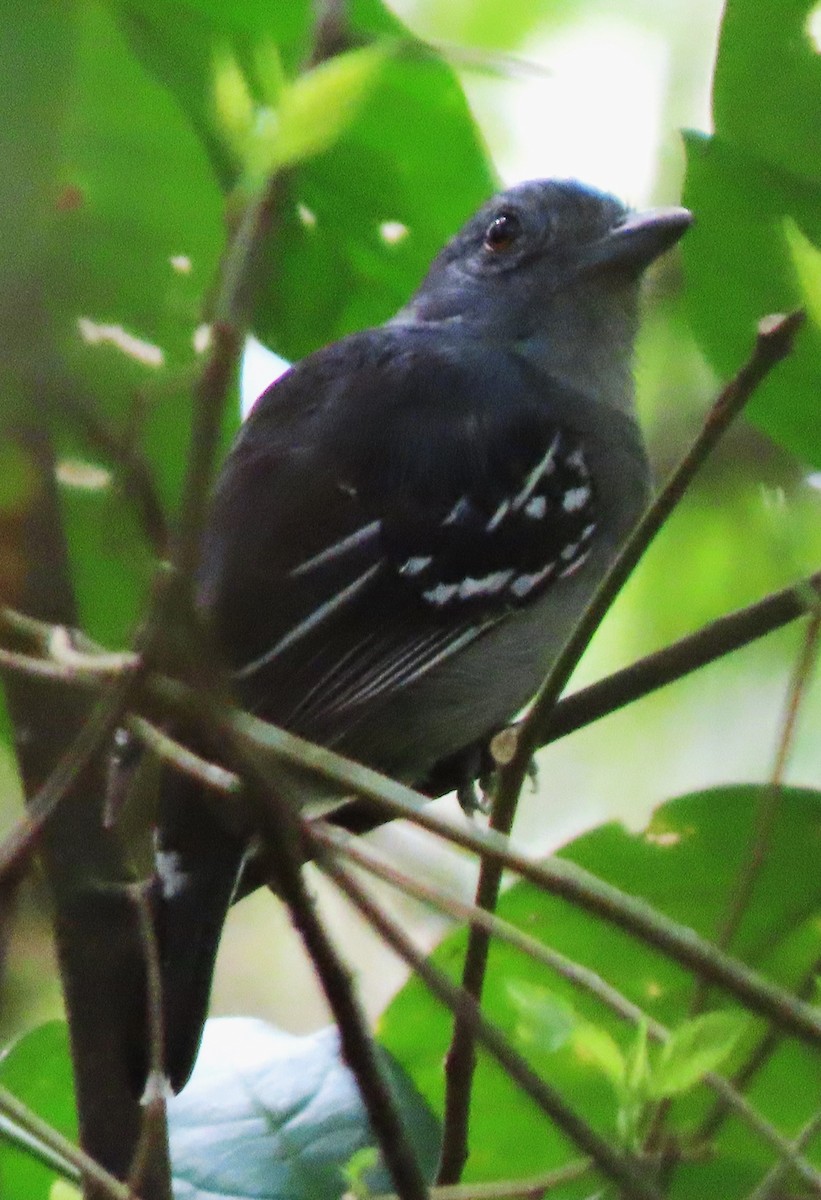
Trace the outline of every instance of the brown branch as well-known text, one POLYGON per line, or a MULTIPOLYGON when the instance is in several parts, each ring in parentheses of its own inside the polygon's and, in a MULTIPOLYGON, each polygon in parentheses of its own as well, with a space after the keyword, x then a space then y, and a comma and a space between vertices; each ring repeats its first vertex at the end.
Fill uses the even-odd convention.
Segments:
POLYGON ((91 445, 102 453, 121 473, 120 481, 124 493, 134 506, 138 521, 148 544, 159 560, 167 556, 170 543, 170 532, 167 517, 157 491, 150 465, 132 438, 122 436, 107 422, 91 398, 61 395, 60 404, 68 407, 70 416, 82 430, 91 445))
MULTIPOLYGON (((435 1187, 430 1190, 430 1200, 539 1200, 552 1191, 583 1178, 592 1172, 593 1166, 589 1160, 582 1160, 529 1178, 487 1183, 476 1182, 466 1185, 435 1187)), ((374 1196, 371 1200, 396 1200, 392 1194, 374 1196)))
POLYGON ((475 999, 452 982, 417 949, 395 921, 389 917, 350 873, 322 846, 315 842, 316 860, 321 868, 357 908, 388 945, 414 970, 437 999, 468 1025, 481 1044, 500 1064, 513 1083, 521 1089, 583 1153, 588 1154, 605 1177, 619 1185, 624 1195, 632 1200, 662 1200, 655 1188, 647 1179, 640 1163, 628 1153, 620 1154, 569 1107, 557 1091, 536 1074, 524 1058, 515 1051, 503 1033, 485 1017, 475 999))
POLYGON ((0 1111, 8 1116, 36 1142, 40 1143, 54 1155, 56 1160, 50 1163, 53 1169, 57 1169, 57 1160, 69 1164, 72 1179, 84 1178, 93 1182, 99 1190, 99 1194, 107 1200, 141 1200, 138 1193, 107 1171, 97 1162, 29 1108, 4 1086, 0 1085, 0 1111))
MULTIPOLYGON (((507 835, 512 828, 521 789, 532 758, 549 729, 551 715, 561 693, 592 636, 632 570, 680 500, 695 475, 730 424, 771 369, 791 352, 794 337, 804 320, 802 312, 786 317, 767 317, 759 323, 757 340, 751 358, 717 398, 692 446, 627 541, 562 650, 517 734, 511 759, 501 769, 491 817, 491 827, 507 835)), ((457 1182, 468 1154, 468 1119, 475 1058, 472 1034, 457 1019, 446 1063, 445 1129, 438 1183, 457 1182)), ((469 936, 462 976, 463 986, 480 1001, 490 941, 486 932, 476 929, 469 936)), ((476 905, 493 910, 498 900, 502 872, 498 862, 486 861, 482 864, 476 895, 476 905)))
POLYGON ((257 749, 246 740, 217 711, 203 714, 212 733, 218 736, 226 747, 227 756, 245 780, 244 794, 273 869, 277 893, 288 906, 293 921, 314 966, 338 1028, 343 1056, 357 1083, 370 1124, 395 1187, 402 1200, 427 1200, 427 1187, 376 1054, 376 1050, 351 979, 317 913, 302 876, 304 858, 301 827, 295 810, 289 804, 287 784, 282 781, 279 765, 262 762, 257 749))
POLYGON ((781 809, 782 788, 787 760, 793 741, 800 707, 807 690, 817 658, 821 631, 821 604, 820 602, 807 627, 791 683, 774 766, 769 784, 763 792, 748 853, 731 890, 731 905, 717 939, 717 944, 724 949, 730 946, 751 900, 755 887, 769 850, 777 819, 781 809))
MULTIPOLYGON (((389 863, 370 846, 323 822, 312 824, 312 836, 330 849, 343 855, 372 874, 416 899, 471 925, 482 928, 493 936, 543 964, 576 987, 591 995, 622 1019, 636 1026, 645 1025, 651 1038, 660 1043, 669 1039, 670 1031, 622 994, 595 972, 540 942, 507 921, 406 874, 389 863)), ((751 1129, 803 1178, 815 1195, 821 1196, 821 1172, 797 1152, 792 1144, 750 1104, 728 1079, 709 1071, 704 1077, 705 1084, 713 1090, 724 1105, 751 1129)), ((436 1196, 449 1189, 435 1189, 436 1196)))
MULTIPOLYGON (((120 676, 89 715, 89 698, 76 688, 6 670, 2 672, 24 787, 33 808, 4 848, 6 861, 28 854, 36 835, 54 905, 55 936, 69 1024, 82 1149, 113 1175, 125 1176, 139 1132, 142 1116, 122 1059, 122 1013, 133 1003, 134 963, 139 960, 140 944, 131 910, 115 889, 128 874, 121 847, 102 826, 101 811, 106 783, 105 764, 99 752, 118 720, 134 681, 133 675, 120 676)), ((37 621, 75 627, 77 619, 54 473, 54 456, 47 423, 48 389, 40 380, 31 393, 31 424, 11 432, 35 471, 39 487, 20 529, 19 552, 27 568, 21 604, 37 621)), ((162 1163, 146 1184, 143 1200, 167 1200, 162 1163)), ((94 1200, 102 1194, 94 1179, 88 1179, 86 1200, 94 1200)))
POLYGON ((546 728, 543 745, 550 744, 668 685, 806 615, 821 598, 821 571, 798 583, 775 592, 744 608, 717 618, 704 627, 610 675, 561 699, 553 710, 546 728))
POLYGON ((147 1010, 146 1025, 149 1043, 149 1074, 142 1102, 142 1121, 128 1176, 129 1186, 136 1192, 142 1191, 143 1179, 150 1178, 156 1160, 165 1161, 167 1156, 165 1103, 167 1088, 164 1073, 164 1054, 165 1036, 163 1014, 160 955, 150 897, 150 884, 138 883, 128 887, 127 894, 135 909, 139 932, 142 943, 147 982, 145 999, 147 1010))

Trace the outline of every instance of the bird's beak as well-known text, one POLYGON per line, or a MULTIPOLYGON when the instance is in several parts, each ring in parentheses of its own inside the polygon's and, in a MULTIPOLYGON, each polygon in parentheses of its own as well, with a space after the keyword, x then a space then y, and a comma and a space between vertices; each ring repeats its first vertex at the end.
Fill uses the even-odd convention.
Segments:
POLYGON ((654 260, 674 245, 692 224, 693 216, 687 209, 679 207, 667 207, 629 214, 623 222, 608 232, 602 239, 590 246, 585 256, 583 269, 587 272, 615 268, 638 274, 648 267, 654 260))

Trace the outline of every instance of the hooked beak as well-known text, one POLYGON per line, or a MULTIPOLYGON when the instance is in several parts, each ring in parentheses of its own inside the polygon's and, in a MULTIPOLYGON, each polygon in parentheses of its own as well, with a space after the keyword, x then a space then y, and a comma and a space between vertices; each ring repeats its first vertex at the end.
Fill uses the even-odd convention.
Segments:
POLYGON ((622 269, 636 275, 641 273, 657 258, 673 246, 692 224, 693 216, 687 209, 680 207, 667 207, 629 214, 626 219, 589 248, 584 260, 584 271, 613 268, 622 269))

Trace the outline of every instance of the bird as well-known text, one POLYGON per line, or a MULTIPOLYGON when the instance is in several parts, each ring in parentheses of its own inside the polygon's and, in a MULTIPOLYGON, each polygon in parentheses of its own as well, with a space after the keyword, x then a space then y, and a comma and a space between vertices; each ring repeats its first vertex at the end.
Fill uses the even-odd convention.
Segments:
MULTIPOLYGON (((422 790, 452 786, 468 805, 491 738, 531 701, 596 587, 649 502, 652 475, 634 408, 633 360, 642 275, 689 227, 692 215, 680 206, 635 212, 616 198, 572 180, 541 179, 518 184, 491 198, 439 252, 410 301, 383 325, 348 335, 298 361, 257 399, 218 475, 204 532, 197 601, 244 709, 422 790)), ((162 980, 166 1076, 177 1092, 190 1076, 204 1024, 220 932, 248 851, 247 842, 223 829, 192 778, 166 771, 156 832, 157 926, 162 980)))

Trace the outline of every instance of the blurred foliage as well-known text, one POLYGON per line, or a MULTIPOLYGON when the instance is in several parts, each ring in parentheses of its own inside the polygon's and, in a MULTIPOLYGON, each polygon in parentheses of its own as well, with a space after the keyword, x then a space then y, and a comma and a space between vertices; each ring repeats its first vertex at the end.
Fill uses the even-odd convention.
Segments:
MULTIPOLYGON (((184 473, 191 422, 191 383, 208 340, 205 331, 224 249, 263 164, 281 156, 283 96, 297 112, 286 157, 294 163, 264 263, 253 331, 288 359, 394 313, 418 283, 434 253, 497 183, 453 67, 460 55, 419 44, 380 0, 351 0, 345 54, 337 73, 308 75, 314 5, 308 0, 79 0, 18 6, 4 0, 0 32, 3 79, 0 282, 0 600, 17 603, 26 577, 14 541, 40 486, 31 462, 8 436, 34 420, 48 426, 54 442, 71 565, 83 627, 107 645, 122 646, 136 625, 155 566, 158 537, 135 498, 133 465, 139 463, 171 524, 184 473)), ((676 462, 719 384, 746 359, 760 316, 804 302, 815 313, 819 304, 821 60, 808 35, 809 0, 727 0, 714 79, 713 134, 688 133, 685 196, 698 221, 683 245, 683 278, 675 261, 657 275, 637 356, 639 404, 659 477, 676 462)), ((642 564, 584 669, 648 650, 819 566, 821 494, 806 481, 806 465, 821 466, 821 328, 815 320, 803 331, 796 355, 773 375, 705 471, 642 564)), ((741 786, 687 797, 664 808, 642 839, 608 825, 574 844, 567 854, 709 935, 721 921, 749 836, 757 790, 741 786)), ((527 1043, 523 995, 546 1012, 560 999, 569 1028, 587 1032, 549 1047, 531 1034, 527 1050, 600 1129, 615 1134, 630 1103, 634 1130, 646 1115, 647 1095, 603 1086, 601 1063, 637 1062, 642 1042, 595 1002, 540 974, 510 951, 495 948, 489 1012, 527 1043)), ((520 885, 505 898, 505 915, 600 971, 656 1017, 680 1028, 685 1096, 675 1104, 673 1128, 690 1129, 708 1104, 702 1086, 691 1086, 695 1057, 728 1049, 683 1023, 693 982, 683 971, 600 924, 520 885)), ((818 953, 818 794, 790 790, 775 841, 736 948, 748 962, 790 985, 799 980, 818 953)), ((516 53, 528 38, 597 16, 630 19, 677 40, 669 87, 680 84, 689 63, 691 6, 638 0, 418 0, 415 16, 445 40, 516 53)), ((761 671, 772 668, 782 689, 794 637, 772 640, 753 657, 738 656, 714 696, 700 679, 687 694, 703 723, 715 726, 714 746, 687 743, 689 725, 675 689, 653 704, 671 715, 664 740, 643 706, 643 746, 652 744, 655 796, 670 795, 668 772, 677 754, 711 777, 721 773, 731 736, 760 751, 756 714, 761 671)), ((493 1067, 482 1064, 474 1120, 473 1177, 511 1176, 566 1161, 570 1153, 493 1067)), ((0 1080, 72 1133, 63 1033, 47 1024, 0 1061, 0 1080)), ((391 1006, 383 1034, 430 1100, 440 1100, 447 1023, 415 983, 391 1006)), ((785 1042, 756 1077, 749 1096, 781 1130, 796 1133, 818 1094, 818 1067, 799 1046, 785 1042)), ((721 1129, 719 1158, 677 1172, 675 1196, 738 1195, 765 1169, 770 1153, 734 1120, 721 1129)), ((23 967, 13 956, 2 994, 4 1027, 22 1021, 14 1003, 43 987, 48 952, 36 920, 17 938, 37 947, 23 967)), ((17 1150, 0 1157, 0 1190, 12 1200, 34 1197, 52 1175, 17 1150)), ((603 737, 600 754, 611 807, 631 805, 625 749, 603 737)), ((459 933, 437 951, 440 963, 456 971, 465 938, 459 933)), ((4 818, 20 799, 7 771, 0 771, 4 818)), ((223 419, 225 444, 239 423, 236 394, 223 419)), ((809 738, 804 762, 817 778, 821 749, 809 738)), ((503 55, 477 66, 505 75, 503 55)), ((756 1032, 729 1052, 739 1060, 756 1032)), ((586 1194, 574 1184, 561 1197, 586 1194)))
MULTIPOLYGON (((790 248, 788 219, 816 246, 821 238, 821 58, 806 25, 816 7, 815 0, 730 0, 726 8, 713 84, 714 136, 689 134, 685 202, 692 205, 700 218, 683 251, 690 284, 687 294, 695 330, 717 371, 727 374, 743 353, 756 321, 763 313, 784 311, 807 303, 790 248)), ((794 356, 755 396, 749 414, 758 425, 806 463, 821 467, 821 422, 818 418, 818 397, 821 390, 821 329, 810 321, 794 356)))
MULTIPOLYGON (((572 842, 560 854, 709 938, 731 902, 752 837, 763 789, 738 786, 682 797, 660 808, 645 832, 633 836, 617 825, 606 825, 572 842)), ((482 1007, 571 1105, 606 1136, 617 1138, 626 1099, 608 1083, 617 1055, 627 1064, 636 1047, 636 1027, 615 1016, 600 1000, 498 941, 492 947, 482 1007), (600 1049, 604 1038, 615 1044, 608 1060, 600 1049)), ((611 925, 524 883, 513 886, 503 897, 498 913, 523 931, 601 976, 650 1016, 678 1032, 668 1055, 689 1043, 685 1058, 698 1077, 730 1053, 725 1075, 743 1063, 762 1035, 762 1023, 747 1020, 744 1036, 737 1041, 738 1025, 710 1031, 687 1021, 694 985, 688 972, 611 925), (700 1058, 708 1032, 709 1062, 700 1058)), ((818 870, 821 793, 788 789, 783 796, 779 824, 732 950, 743 961, 792 988, 812 973, 821 953, 821 881, 818 870)), ((511 1161, 522 1178, 572 1161, 577 1153, 515 1088, 494 1062, 481 1052, 471 1116, 470 1180, 509 1177, 511 1161)), ((402 1062, 435 1110, 441 1107, 444 1083, 442 1064, 450 1033, 450 1017, 415 978, 390 1005, 379 1024, 380 1041, 402 1062)), ((790 1040, 780 1043, 747 1092, 760 1111, 791 1136, 817 1111, 819 1056, 790 1040)), ((688 1162, 678 1169, 674 1196, 742 1198, 773 1156, 734 1116, 720 1129, 718 1161, 688 1162), (729 1163, 735 1172, 731 1185, 715 1186, 717 1170, 726 1172, 729 1163)), ((715 1098, 708 1088, 680 1075, 675 1082, 687 1084, 668 1127, 673 1136, 687 1137, 711 1108, 715 1098)), ((445 939, 432 956, 436 964, 458 979, 466 937, 460 930, 445 939)), ((710 1003, 727 1014, 744 1011, 717 993, 710 1003)), ((589 1186, 574 1185, 557 1193, 564 1199, 589 1194, 589 1186)), ((649 1071, 646 1100, 656 1100, 649 1071)), ((811 1160, 821 1165, 821 1146, 816 1146, 811 1160)), ((669 1078, 654 1086, 674 1091, 669 1078)), ((655 1059, 658 1082, 664 1055, 655 1059)))

